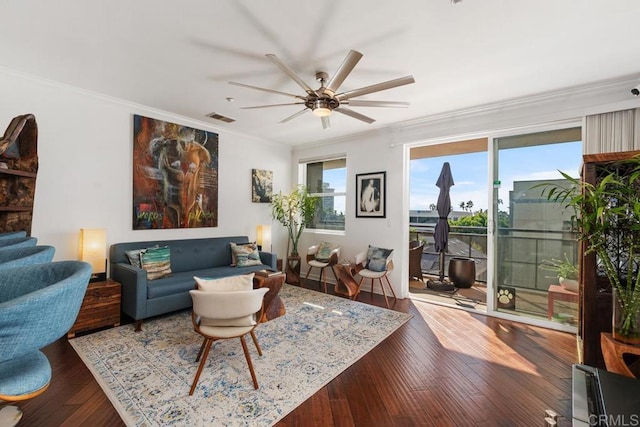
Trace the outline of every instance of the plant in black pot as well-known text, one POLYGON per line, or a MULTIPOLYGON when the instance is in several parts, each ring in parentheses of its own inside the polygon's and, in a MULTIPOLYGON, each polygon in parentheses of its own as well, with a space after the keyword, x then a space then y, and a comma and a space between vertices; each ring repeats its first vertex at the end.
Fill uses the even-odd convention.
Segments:
POLYGON ((560 172, 567 181, 569 185, 543 184, 544 192, 549 200, 555 201, 574 211, 573 219, 579 240, 583 241, 588 253, 594 253, 600 270, 604 272, 612 288, 614 317, 613 322, 613 337, 618 340, 635 344, 640 344, 640 166, 640 158, 636 157, 620 162, 624 167, 610 168, 599 180, 597 184, 592 184, 560 172))

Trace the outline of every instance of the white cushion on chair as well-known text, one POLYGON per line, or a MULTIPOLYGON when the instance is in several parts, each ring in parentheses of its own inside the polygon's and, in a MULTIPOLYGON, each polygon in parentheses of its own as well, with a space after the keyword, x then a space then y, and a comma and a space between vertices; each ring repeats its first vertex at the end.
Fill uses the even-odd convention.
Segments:
POLYGON ((329 265, 329 262, 324 262, 313 259, 308 261, 308 265, 312 267, 321 268, 323 268, 329 265))
POLYGON ((205 291, 216 291, 220 292, 225 291, 240 291, 253 289, 253 280, 255 273, 252 273, 244 275, 237 275, 214 279, 205 279, 194 276, 194 279, 198 286, 198 290, 205 291))
POLYGON ((358 273, 361 277, 373 279, 380 278, 386 275, 387 271, 378 272, 376 271, 372 271, 367 269, 363 269, 358 272, 358 273))

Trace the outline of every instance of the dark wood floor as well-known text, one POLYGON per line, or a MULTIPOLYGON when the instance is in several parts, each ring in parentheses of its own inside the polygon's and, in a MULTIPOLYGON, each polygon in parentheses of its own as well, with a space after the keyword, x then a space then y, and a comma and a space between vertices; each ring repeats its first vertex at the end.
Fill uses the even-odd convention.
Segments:
MULTIPOLYGON (((528 426, 544 425, 544 411, 549 408, 559 413, 559 426, 571 426, 571 365, 576 359, 575 335, 525 325, 425 303, 405 299, 397 301, 393 309, 414 315, 410 321, 283 419, 278 426, 320 425, 325 426, 528 426)), ((22 404, 25 415, 19 426, 118 426, 125 425, 88 370, 64 337, 44 350, 53 365, 53 379, 50 387, 44 394, 22 404)), ((383 298, 364 293, 358 299, 363 302, 384 306, 383 298)))

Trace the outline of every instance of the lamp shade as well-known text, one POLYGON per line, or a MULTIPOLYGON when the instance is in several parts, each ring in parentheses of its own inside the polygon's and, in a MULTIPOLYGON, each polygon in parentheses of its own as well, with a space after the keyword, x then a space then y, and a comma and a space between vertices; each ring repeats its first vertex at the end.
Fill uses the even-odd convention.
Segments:
POLYGON ((80 230, 80 259, 92 265, 93 275, 107 272, 106 271, 106 229, 92 229, 84 228, 80 230))
POLYGON ((258 225, 257 227, 256 240, 256 244, 262 248, 262 250, 269 252, 271 251, 271 225, 258 225))

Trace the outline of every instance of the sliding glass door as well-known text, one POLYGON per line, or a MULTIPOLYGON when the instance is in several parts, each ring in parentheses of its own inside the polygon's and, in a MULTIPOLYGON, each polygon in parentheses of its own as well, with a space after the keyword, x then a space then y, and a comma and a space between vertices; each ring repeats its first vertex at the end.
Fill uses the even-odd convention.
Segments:
POLYGON ((559 281, 557 267, 562 266, 563 275, 578 264, 578 247, 570 212, 564 209, 560 204, 548 201, 544 192, 545 184, 567 184, 559 170, 578 178, 582 159, 581 127, 571 128, 480 138, 412 148, 410 152, 410 242, 415 246, 422 244, 421 277, 416 277, 416 268, 410 268, 409 292, 413 297, 465 308, 530 319, 537 324, 554 325, 560 329, 571 330, 578 322, 578 283, 559 281), (454 183, 450 190, 451 208, 447 219, 450 226, 448 250, 442 263, 434 244, 434 226, 440 216, 436 208, 439 190, 435 183, 444 163, 449 163, 454 183), (444 292, 442 287, 429 287, 429 280, 438 281, 443 273, 448 282, 449 262, 454 257, 472 261, 475 267, 475 282, 471 288, 444 292))
POLYGON ((560 265, 578 265, 578 247, 571 219, 572 212, 553 202, 547 200, 544 190, 547 183, 565 185, 569 184, 558 171, 563 171, 574 177, 578 176, 582 156, 581 129, 573 128, 495 138, 493 145, 493 203, 494 243, 493 308, 499 312, 572 326, 577 325, 578 290, 576 285, 566 284, 560 286, 556 267, 560 265))

